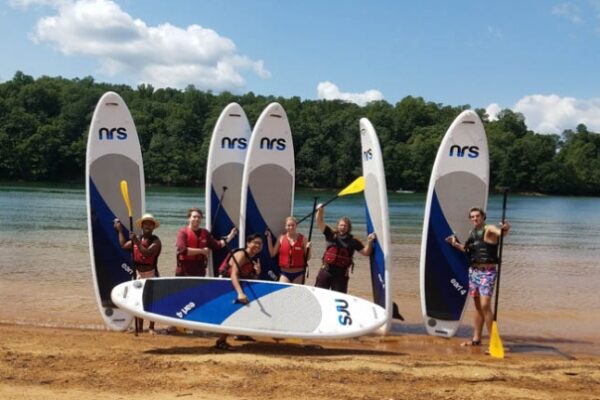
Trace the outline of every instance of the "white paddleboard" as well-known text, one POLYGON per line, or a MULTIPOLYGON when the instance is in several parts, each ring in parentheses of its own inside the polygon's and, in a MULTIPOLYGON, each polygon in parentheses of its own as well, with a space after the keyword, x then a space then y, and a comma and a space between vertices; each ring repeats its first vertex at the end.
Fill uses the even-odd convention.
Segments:
POLYGON ((482 121, 474 111, 468 110, 461 113, 453 122, 446 133, 439 148, 432 171, 426 202, 421 249, 420 268, 420 281, 422 312, 427 332, 432 335, 447 337, 452 337, 457 331, 465 308, 468 292, 468 261, 466 255, 458 251, 445 242, 445 238, 453 234, 464 244, 472 227, 468 217, 468 210, 474 206, 486 208, 488 196, 489 176, 489 158, 487 141, 482 121))
MULTIPOLYGON (((291 131, 287 116, 282 106, 277 103, 271 103, 261 114, 252 133, 246 157, 242 181, 239 232, 239 247, 245 247, 245 239, 249 234, 260 233, 266 241, 264 234, 267 229, 271 230, 274 242, 284 231, 284 221, 286 217, 292 215, 295 179, 295 171, 294 152, 291 131)), ((270 258, 266 242, 260 256, 262 269, 261 279, 277 280, 280 272, 276 258, 270 258)))
POLYGON ((112 296, 113 302, 125 310, 141 318, 185 328, 229 334, 312 339, 319 338, 343 338, 364 335, 376 329, 386 321, 386 312, 379 306, 363 299, 333 291, 306 286, 267 281, 241 280, 242 287, 249 300, 249 305, 236 303, 237 294, 229 279, 217 278, 177 277, 173 278, 158 278, 125 282, 113 289, 112 296))
POLYGON ((393 305, 391 295, 392 291, 390 273, 391 255, 391 239, 389 222, 387 188, 382 154, 380 144, 375 130, 369 120, 362 117, 359 122, 361 140, 362 162, 362 168, 365 185, 364 193, 366 204, 367 234, 375 233, 378 239, 373 242, 373 252, 370 257, 371 279, 374 302, 382 307, 387 311, 388 317, 383 327, 384 334, 389 332, 391 326, 393 305))
MULTIPOLYGON (((239 223, 242 179, 245 159, 251 133, 251 129, 246 115, 241 106, 236 103, 230 103, 222 112, 215 126, 212 136, 209 149, 206 172, 206 189, 205 194, 206 226, 216 239, 227 235, 239 223)), ((217 276, 219 266, 227 254, 227 248, 212 252, 209 263, 208 276, 217 276)), ((233 243, 238 243, 236 238, 233 243)))
POLYGON ((86 192, 89 242, 93 282, 98 306, 105 324, 113 330, 126 330, 132 319, 132 315, 114 306, 110 297, 112 289, 118 284, 131 280, 134 273, 131 264, 131 253, 122 250, 119 244, 118 237, 113 225, 113 219, 120 218, 127 238, 129 235, 129 220, 128 211, 123 199, 120 186, 121 180, 126 180, 134 218, 143 215, 145 197, 143 163, 138 135, 131 115, 123 99, 115 92, 106 92, 99 101, 92 118, 88 137, 86 163, 86 192))

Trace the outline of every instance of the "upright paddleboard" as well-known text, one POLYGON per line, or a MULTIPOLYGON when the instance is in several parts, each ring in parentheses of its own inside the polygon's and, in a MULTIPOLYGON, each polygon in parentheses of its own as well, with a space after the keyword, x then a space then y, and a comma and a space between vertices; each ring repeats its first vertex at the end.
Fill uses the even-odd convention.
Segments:
MULTIPOLYGON (((264 236, 267 229, 271 230, 273 242, 284 232, 284 219, 292 214, 295 179, 295 171, 294 152, 291 131, 286 113, 281 105, 277 103, 271 103, 261 114, 252 133, 246 157, 241 187, 240 220, 239 227, 240 247, 244 247, 246 237, 251 234, 258 233, 264 236)), ((260 279, 266 279, 277 280, 280 272, 276 258, 270 258, 266 242, 260 256, 262 269, 260 279)))
POLYGON ((466 255, 458 251, 445 242, 445 238, 454 233, 463 244, 466 240, 471 229, 467 211, 474 206, 486 208, 488 196, 489 176, 489 159, 487 141, 483 125, 475 111, 468 110, 461 113, 453 122, 446 133, 439 148, 432 171, 426 202, 421 249, 420 268, 420 281, 422 312, 427 332, 432 335, 451 337, 456 333, 465 308, 468 291, 468 261, 466 255))
MULTIPOLYGON (((245 159, 251 133, 251 129, 246 115, 241 106, 236 103, 230 103, 222 112, 214 128, 209 148, 206 173, 206 189, 205 193, 206 227, 217 238, 225 236, 238 224, 240 217, 241 185, 245 159)), ((212 251, 208 271, 209 276, 218 276, 218 268, 227 254, 227 249, 212 251)), ((234 238, 234 243, 238 239, 234 238)))
POLYGON ((118 284, 131 280, 134 273, 131 264, 131 253, 121 250, 113 222, 118 217, 122 222, 126 237, 129 237, 129 216, 120 188, 120 181, 125 180, 128 184, 128 190, 134 218, 142 215, 145 205, 144 175, 142 157, 138 136, 132 117, 123 99, 115 92, 107 92, 102 96, 97 105, 92 119, 88 137, 86 163, 86 192, 89 242, 93 282, 98 306, 104 321, 108 327, 114 330, 126 330, 132 319, 132 315, 116 307, 111 300, 111 291, 118 284))
POLYGON ((364 194, 366 203, 367 234, 375 232, 377 240, 373 242, 373 252, 370 257, 371 279, 374 302, 384 308, 387 312, 388 318, 383 327, 384 332, 388 332, 391 325, 393 307, 391 293, 390 263, 391 238, 390 234, 387 189, 382 154, 379 141, 375 130, 368 119, 362 118, 359 122, 361 142, 363 176, 365 180, 364 194))
POLYGON ((303 338, 307 339, 322 338, 342 338, 364 335, 376 329, 386 321, 386 312, 381 307, 368 301, 349 295, 313 287, 268 281, 241 280, 242 287, 249 300, 248 306, 236 303, 237 294, 229 279, 215 278, 175 277, 131 281, 120 284, 112 292, 113 302, 128 312, 142 318, 185 328, 229 334, 303 338))

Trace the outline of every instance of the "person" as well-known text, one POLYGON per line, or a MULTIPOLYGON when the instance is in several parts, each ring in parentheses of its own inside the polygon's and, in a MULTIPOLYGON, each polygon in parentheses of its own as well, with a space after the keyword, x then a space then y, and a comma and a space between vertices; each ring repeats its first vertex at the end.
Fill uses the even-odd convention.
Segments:
POLYGON ((265 231, 269 252, 271 257, 278 256, 278 264, 281 270, 279 282, 303 284, 306 267, 307 263, 310 258, 310 244, 304 236, 296 232, 297 224, 297 220, 291 216, 286 218, 285 223, 285 228, 286 232, 279 237, 274 246, 272 242, 272 235, 270 230, 265 231))
MULTIPOLYGON (((263 243, 261 235, 256 233, 248 236, 246 242, 246 248, 233 250, 224 260, 219 270, 223 277, 227 277, 231 278, 231 282, 237 294, 236 303, 248 304, 249 300, 241 285, 240 279, 257 279, 261 272, 261 268, 259 256, 262 249, 263 243)), ((221 334, 216 342, 215 347, 222 350, 234 350, 227 342, 228 334, 221 334)))
POLYGON ((353 254, 356 251, 365 256, 369 256, 374 248, 372 244, 376 237, 375 233, 371 233, 368 237, 366 246, 351 234, 352 226, 350 219, 347 217, 341 217, 338 221, 336 231, 324 222, 324 208, 320 204, 317 208, 316 217, 317 226, 324 235, 326 240, 326 248, 323 257, 323 264, 316 278, 315 286, 321 288, 329 289, 347 294, 350 270, 354 267, 353 254))
POLYGON ((469 261, 469 294, 473 299, 476 312, 474 318, 474 330, 472 339, 461 344, 463 346, 480 346, 484 322, 489 333, 491 333, 493 314, 491 307, 491 299, 493 294, 497 272, 496 267, 498 263, 498 242, 501 234, 507 235, 511 225, 506 220, 499 226, 485 224, 486 214, 481 207, 472 207, 469 211, 469 218, 473 226, 468 238, 465 243, 461 244, 455 235, 447 236, 446 241, 455 249, 467 254, 469 261))
MULTIPOLYGON (((121 222, 116 218, 114 222, 114 226, 118 234, 118 237, 121 248, 125 250, 133 251, 133 266, 137 279, 153 278, 158 276, 158 259, 161 252, 162 246, 160 239, 152 232, 160 226, 160 222, 154 218, 152 214, 146 213, 134 223, 137 227, 142 229, 142 235, 140 238, 134 231, 130 232, 130 239, 126 240, 121 222)), ((149 327, 149 334, 155 334, 154 326, 154 322, 150 320, 149 327)), ((136 324, 139 324, 139 329, 143 331, 143 320, 136 318, 136 324)))
POLYGON ((214 238, 210 232, 200 226, 203 215, 201 209, 193 207, 188 210, 188 225, 182 228, 178 231, 176 241, 177 263, 175 276, 205 276, 207 267, 208 257, 210 251, 220 249, 226 246, 237 234, 237 228, 234 227, 226 237, 218 240, 214 238))

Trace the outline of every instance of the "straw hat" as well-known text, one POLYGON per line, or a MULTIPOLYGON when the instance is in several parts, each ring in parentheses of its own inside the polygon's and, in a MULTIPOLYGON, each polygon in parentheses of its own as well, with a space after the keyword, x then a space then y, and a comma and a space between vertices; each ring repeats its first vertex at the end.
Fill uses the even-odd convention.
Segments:
POLYGON ((154 224, 154 229, 158 228, 160 226, 160 222, 154 218, 152 214, 149 213, 145 213, 142 217, 135 222, 136 226, 140 228, 142 227, 142 223, 145 221, 152 221, 154 224))

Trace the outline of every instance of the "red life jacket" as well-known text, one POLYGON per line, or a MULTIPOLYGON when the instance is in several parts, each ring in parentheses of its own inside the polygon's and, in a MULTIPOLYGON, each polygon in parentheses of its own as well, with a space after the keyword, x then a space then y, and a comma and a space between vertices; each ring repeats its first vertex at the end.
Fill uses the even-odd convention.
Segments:
MULTIPOLYGON (((187 247, 194 248, 203 248, 207 247, 208 235, 208 231, 201 228, 199 234, 197 234, 188 226, 186 229, 187 241, 186 239, 187 247)), ((203 254, 191 255, 187 254, 178 254, 178 260, 202 260, 206 258, 203 254)))
MULTIPOLYGON (((248 259, 251 260, 251 258, 244 248, 238 248, 228 253, 226 257, 220 265, 218 270, 219 274, 225 277, 231 277, 232 266, 229 262, 234 254, 238 252, 243 251, 248 259)), ((248 261, 248 262, 244 264, 239 266, 239 277, 242 279, 255 279, 256 275, 252 261, 248 261)))
MULTIPOLYGON (((159 253, 152 256, 144 256, 139 249, 138 245, 133 244, 133 259, 135 265, 144 266, 156 266, 159 253)), ((154 241, 157 237, 153 235, 148 239, 143 236, 140 240, 141 244, 147 249, 154 241)))
POLYGON ((352 240, 352 236, 349 236, 347 240, 347 246, 339 238, 335 237, 333 242, 328 242, 328 246, 323 256, 323 262, 328 265, 331 265, 343 268, 347 268, 353 265, 353 258, 354 248, 350 245, 352 240))
POLYGON ((304 239, 303 235, 298 234, 294 243, 291 246, 289 240, 285 234, 282 241, 281 241, 279 253, 279 266, 282 268, 299 268, 305 266, 305 255, 303 247, 303 243, 304 239))

